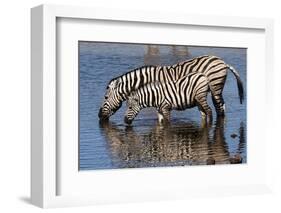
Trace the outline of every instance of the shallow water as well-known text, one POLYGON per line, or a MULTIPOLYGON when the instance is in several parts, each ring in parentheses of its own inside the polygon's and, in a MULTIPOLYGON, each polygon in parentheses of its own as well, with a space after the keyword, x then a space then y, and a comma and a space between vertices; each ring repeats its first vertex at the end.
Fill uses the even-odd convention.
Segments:
MULTIPOLYGON (((242 163, 246 163, 247 159, 246 148, 246 137, 247 133, 246 118, 246 100, 240 105, 235 77, 229 72, 223 93, 226 106, 226 115, 225 119, 214 120, 213 124, 208 127, 201 127, 201 118, 197 108, 188 109, 184 111, 172 111, 171 124, 167 126, 158 126, 157 121, 157 112, 151 108, 142 110, 136 118, 131 127, 126 126, 123 121, 124 113, 126 104, 114 115, 110 118, 110 122, 99 124, 98 111, 103 100, 105 89, 109 80, 130 70, 146 64, 165 65, 170 65, 187 59, 206 54, 219 56, 227 63, 234 67, 240 74, 246 95, 246 49, 230 48, 190 47, 182 47, 174 48, 170 46, 160 46, 148 49, 147 45, 140 45, 109 43, 79 42, 80 93, 80 145, 79 154, 80 170, 108 169, 117 168, 132 168, 166 166, 204 165, 214 160, 216 164, 230 164, 230 158, 238 153, 242 158, 242 163)), ((208 102, 212 108, 215 116, 215 112, 210 96, 208 102)))

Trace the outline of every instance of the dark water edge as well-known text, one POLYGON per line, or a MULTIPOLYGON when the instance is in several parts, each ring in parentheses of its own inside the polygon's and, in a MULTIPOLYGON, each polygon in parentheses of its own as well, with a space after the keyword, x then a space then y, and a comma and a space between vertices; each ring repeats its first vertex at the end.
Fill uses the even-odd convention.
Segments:
MULTIPOLYGON (((246 137, 247 133, 246 110, 246 102, 240 105, 238 95, 236 81, 232 74, 228 76, 223 93, 226 105, 226 115, 225 119, 214 120, 213 125, 202 128, 200 114, 196 108, 172 112, 171 124, 167 126, 158 126, 156 113, 155 109, 145 109, 138 116, 131 127, 124 125, 123 118, 126 104, 111 118, 110 122, 100 124, 97 116, 107 83, 110 79, 144 64, 154 64, 169 65, 190 58, 205 54, 215 55, 220 57, 236 69, 239 73, 246 91, 246 49, 201 47, 188 47, 186 52, 185 47, 176 48, 169 46, 161 46, 158 52, 152 49, 150 54, 146 45, 139 45, 85 42, 80 42, 80 60, 79 64, 80 74, 80 127, 79 158, 80 170, 156 167, 173 166, 204 165, 212 163, 219 164, 229 164, 232 160, 233 156, 238 155, 242 157, 242 163, 247 163, 247 150, 246 137)), ((208 101, 215 113, 210 97, 208 101)))

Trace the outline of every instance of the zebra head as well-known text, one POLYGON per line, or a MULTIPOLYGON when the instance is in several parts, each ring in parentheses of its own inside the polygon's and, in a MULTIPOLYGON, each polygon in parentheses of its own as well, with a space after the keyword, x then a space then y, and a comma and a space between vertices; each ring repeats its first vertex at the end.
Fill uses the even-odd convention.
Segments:
POLYGON ((106 120, 118 110, 122 105, 123 98, 122 97, 119 93, 118 87, 119 83, 119 79, 115 79, 111 81, 110 82, 107 87, 103 102, 100 108, 98 116, 99 116, 100 120, 106 120))
POLYGON ((139 102, 139 98, 135 92, 134 92, 128 97, 127 102, 127 109, 125 113, 124 122, 128 124, 131 124, 134 119, 137 115, 141 109, 140 103, 139 102))

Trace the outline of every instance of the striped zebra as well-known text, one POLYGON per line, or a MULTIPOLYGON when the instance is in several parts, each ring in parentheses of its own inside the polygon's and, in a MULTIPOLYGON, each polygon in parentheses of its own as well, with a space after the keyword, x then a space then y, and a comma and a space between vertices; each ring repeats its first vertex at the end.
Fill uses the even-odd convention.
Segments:
POLYGON ((130 125, 142 108, 153 107, 157 109, 158 113, 158 118, 160 123, 169 122, 170 118, 170 114, 171 110, 183 110, 197 106, 200 111, 203 120, 212 121, 212 111, 207 102, 207 97, 209 88, 212 94, 214 91, 212 87, 209 84, 208 78, 202 73, 197 73, 193 72, 181 78, 174 82, 173 81, 165 82, 155 82, 149 83, 145 85, 137 90, 132 92, 127 101, 127 108, 124 119, 124 122, 130 125))
POLYGON ((99 111, 99 118, 102 120, 106 120, 118 110, 121 106, 123 101, 125 101, 130 92, 139 88, 148 83, 156 81, 163 82, 175 81, 192 72, 204 73, 207 77, 215 92, 212 95, 212 99, 218 115, 224 115, 224 102, 222 93, 227 75, 227 70, 229 70, 235 75, 237 82, 240 100, 242 104, 243 96, 243 87, 242 82, 238 73, 235 69, 227 64, 221 59, 219 57, 204 55, 196 58, 178 63, 171 66, 144 66, 133 70, 111 80, 108 84, 102 105, 99 111))

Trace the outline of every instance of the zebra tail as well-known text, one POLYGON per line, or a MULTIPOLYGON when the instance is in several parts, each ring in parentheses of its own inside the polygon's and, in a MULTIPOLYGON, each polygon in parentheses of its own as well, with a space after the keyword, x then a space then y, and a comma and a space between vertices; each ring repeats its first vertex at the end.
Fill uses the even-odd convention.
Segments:
POLYGON ((240 102, 241 105, 244 99, 244 91, 242 82, 240 77, 238 73, 232 66, 228 65, 227 65, 229 69, 234 75, 236 77, 238 90, 239 94, 240 102))

